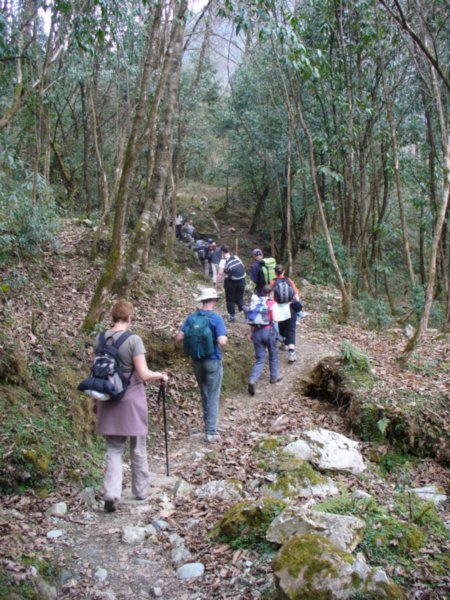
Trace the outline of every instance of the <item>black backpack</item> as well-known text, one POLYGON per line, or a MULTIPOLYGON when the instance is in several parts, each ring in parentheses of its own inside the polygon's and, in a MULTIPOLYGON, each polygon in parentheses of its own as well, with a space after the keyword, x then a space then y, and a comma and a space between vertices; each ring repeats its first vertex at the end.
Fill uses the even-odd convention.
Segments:
POLYGON ((295 294, 294 289, 287 278, 277 278, 275 283, 274 290, 274 297, 277 303, 282 304, 290 302, 294 298, 295 294))
POLYGON ((230 256, 226 261, 224 271, 227 277, 233 280, 239 280, 244 279, 246 275, 244 266, 242 262, 238 257, 234 256, 230 256))
POLYGON ((98 400, 106 401, 115 400, 121 400, 125 394, 132 374, 125 376, 122 372, 118 356, 118 350, 123 343, 133 334, 129 331, 125 331, 115 342, 112 336, 106 337, 106 333, 102 332, 99 337, 99 342, 90 376, 82 381, 78 386, 78 390, 83 391, 98 400))

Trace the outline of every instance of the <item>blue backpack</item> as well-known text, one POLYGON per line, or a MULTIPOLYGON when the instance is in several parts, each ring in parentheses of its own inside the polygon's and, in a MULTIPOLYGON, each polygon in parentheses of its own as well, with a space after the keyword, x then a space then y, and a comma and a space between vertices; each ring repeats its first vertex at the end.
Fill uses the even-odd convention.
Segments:
POLYGON ((184 332, 184 353, 194 359, 203 359, 213 354, 215 349, 213 333, 210 326, 210 317, 200 310, 191 316, 188 322, 187 328, 184 332))

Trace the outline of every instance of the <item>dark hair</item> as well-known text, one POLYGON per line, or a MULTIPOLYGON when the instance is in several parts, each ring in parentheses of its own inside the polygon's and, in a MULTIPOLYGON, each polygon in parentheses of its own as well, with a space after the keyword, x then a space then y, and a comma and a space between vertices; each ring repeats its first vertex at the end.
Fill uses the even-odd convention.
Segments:
POLYGON ((227 253, 231 252, 230 251, 230 247, 227 245, 223 245, 221 248, 222 252, 227 253))
POLYGON ((265 284, 262 291, 263 291, 264 296, 269 296, 272 290, 272 286, 271 288, 270 284, 265 284))
POLYGON ((127 319, 132 316, 133 312, 133 307, 130 301, 124 300, 118 300, 114 305, 111 312, 112 318, 114 323, 121 321, 125 322, 129 320, 127 319))
POLYGON ((283 274, 284 270, 285 270, 282 264, 277 264, 275 267, 275 272, 278 276, 279 275, 283 274))

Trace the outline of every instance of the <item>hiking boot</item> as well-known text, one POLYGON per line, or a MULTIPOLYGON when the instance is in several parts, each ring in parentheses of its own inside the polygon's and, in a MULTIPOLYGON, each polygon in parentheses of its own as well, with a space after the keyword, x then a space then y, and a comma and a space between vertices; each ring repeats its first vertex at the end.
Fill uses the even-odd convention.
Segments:
POLYGON ((274 379, 270 379, 270 384, 275 384, 281 381, 283 378, 284 377, 280 376, 279 377, 274 379))
POLYGON ((295 350, 289 350, 288 353, 288 361, 291 362, 295 362, 297 360, 296 355, 296 354, 295 350))
POLYGON ((236 316, 234 315, 229 315, 228 319, 228 323, 235 323, 236 321, 236 316))
POLYGON ((105 512, 111 513, 116 511, 116 504, 114 500, 109 499, 104 501, 104 508, 105 512))
POLYGON ((256 395, 255 394, 256 384, 253 382, 249 382, 248 385, 247 390, 248 388, 248 393, 252 396, 256 395))
POLYGON ((214 434, 206 434, 205 437, 205 442, 209 444, 213 444, 219 442, 220 440, 220 438, 218 434, 216 433, 214 434))

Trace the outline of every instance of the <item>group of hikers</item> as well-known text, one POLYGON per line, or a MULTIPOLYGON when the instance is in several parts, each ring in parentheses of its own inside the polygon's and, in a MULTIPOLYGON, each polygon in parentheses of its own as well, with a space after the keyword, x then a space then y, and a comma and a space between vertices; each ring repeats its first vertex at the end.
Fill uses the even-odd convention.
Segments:
MULTIPOLYGON (((225 319, 215 311, 219 297, 218 288, 223 284, 229 324, 236 322, 236 309, 244 314, 249 327, 249 337, 253 343, 255 359, 249 375, 247 389, 253 397, 256 392, 256 385, 263 373, 267 354, 269 359, 269 384, 276 384, 282 380, 279 370, 278 349, 287 350, 288 363, 296 360, 295 342, 297 321, 302 310, 298 289, 292 279, 286 276, 284 267, 272 258, 265 258, 259 248, 253 250, 249 276, 254 287, 249 303, 245 303, 246 271, 242 259, 231 253, 229 245, 223 245, 218 249, 212 240, 207 243, 213 246, 218 258, 216 275, 212 276, 213 286, 204 288, 196 300, 202 307, 188 315, 176 336, 176 341, 183 344, 185 353, 191 358, 193 370, 200 390, 206 444, 213 444, 219 441, 218 424, 219 402, 223 377, 222 348, 228 341, 225 319)), ((132 492, 137 499, 146 499, 150 482, 146 445, 146 437, 148 430, 148 410, 144 384, 148 382, 158 384, 163 388, 168 384, 168 373, 151 371, 147 365, 144 345, 140 336, 131 332, 133 308, 130 302, 121 299, 112 308, 112 325, 108 330, 98 335, 94 343, 95 356, 91 376, 78 387, 95 398, 94 410, 97 416, 97 431, 106 437, 106 466, 104 480, 104 507, 106 512, 115 512, 122 490, 122 461, 127 438, 130 437, 131 480, 132 492), (112 395, 111 373, 116 370, 124 384, 120 394, 112 395), (107 385, 103 379, 107 370, 109 377, 107 385)))

